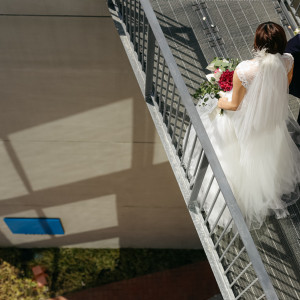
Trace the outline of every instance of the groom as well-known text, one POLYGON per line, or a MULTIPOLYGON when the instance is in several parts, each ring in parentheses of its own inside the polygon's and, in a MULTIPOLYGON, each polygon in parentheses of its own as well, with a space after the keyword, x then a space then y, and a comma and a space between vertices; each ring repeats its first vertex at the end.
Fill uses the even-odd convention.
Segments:
MULTIPOLYGON (((286 53, 290 53, 293 55, 294 59, 294 64, 293 77, 289 87, 289 93, 297 97, 298 98, 300 98, 300 34, 298 34, 289 40, 287 46, 285 50, 286 53)), ((298 123, 300 126, 300 114, 299 112, 298 119, 298 123)))

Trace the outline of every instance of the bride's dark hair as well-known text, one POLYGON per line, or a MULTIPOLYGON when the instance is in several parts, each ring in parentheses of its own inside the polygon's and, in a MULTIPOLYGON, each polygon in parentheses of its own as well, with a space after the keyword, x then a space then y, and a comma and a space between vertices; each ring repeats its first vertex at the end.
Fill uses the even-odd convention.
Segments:
POLYGON ((261 24, 260 24, 256 30, 254 42, 254 49, 257 50, 266 49, 266 52, 273 54, 274 54, 278 53, 283 54, 287 43, 286 35, 283 28, 279 25, 273 22, 266 22, 261 24))

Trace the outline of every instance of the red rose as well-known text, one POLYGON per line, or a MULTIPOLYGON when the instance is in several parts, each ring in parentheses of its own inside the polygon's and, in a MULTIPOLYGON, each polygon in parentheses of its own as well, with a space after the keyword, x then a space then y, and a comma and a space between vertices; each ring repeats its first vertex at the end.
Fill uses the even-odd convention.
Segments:
POLYGON ((218 82, 219 85, 222 90, 226 91, 230 91, 232 89, 233 85, 232 83, 234 71, 231 71, 227 70, 222 73, 218 82))

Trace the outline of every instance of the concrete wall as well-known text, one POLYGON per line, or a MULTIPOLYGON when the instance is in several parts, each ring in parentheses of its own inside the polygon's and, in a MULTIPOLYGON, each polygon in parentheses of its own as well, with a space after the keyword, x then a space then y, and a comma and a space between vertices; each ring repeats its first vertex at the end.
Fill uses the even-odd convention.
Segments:
POLYGON ((1 145, 0 150, 0 246, 37 247, 61 246, 66 247, 147 247, 198 248, 200 244, 174 177, 157 135, 151 118, 143 101, 140 91, 104 0, 43 0, 0 0, 0 99, 1 103, 0 116, 1 145), (61 219, 66 234, 62 236, 13 235, 3 221, 3 217, 53 217, 61 219))

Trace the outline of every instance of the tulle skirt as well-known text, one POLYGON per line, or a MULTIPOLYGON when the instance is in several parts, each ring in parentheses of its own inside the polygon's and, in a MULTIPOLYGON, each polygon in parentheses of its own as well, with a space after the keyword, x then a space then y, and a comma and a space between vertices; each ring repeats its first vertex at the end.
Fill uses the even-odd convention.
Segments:
MULTIPOLYGON (((236 112, 226 111, 221 115, 216 107, 211 113, 202 114, 201 118, 219 160, 249 229, 256 229, 260 227, 268 215, 275 214, 277 218, 285 218, 288 214, 287 206, 295 203, 299 197, 300 167, 300 153, 288 130, 285 121, 270 130, 254 134, 249 137, 246 143, 240 144, 236 135, 232 116, 236 112)), ((207 195, 207 190, 212 178, 212 169, 208 167, 197 199, 201 205, 205 199, 203 208, 208 213, 218 192, 218 185, 215 178, 207 195)), ((208 220, 211 225, 217 224, 222 227, 226 226, 231 219, 231 217, 227 207, 223 212, 225 201, 221 192, 220 193, 208 220), (218 219, 219 215, 223 210, 222 216, 218 219)), ((202 148, 197 140, 188 169, 188 174, 192 182, 197 166, 198 158, 202 148)), ((187 168, 189 158, 192 152, 195 130, 191 127, 189 135, 184 138, 185 151, 184 164, 187 168)), ((298 124, 294 125, 294 131, 300 132, 298 124)))

